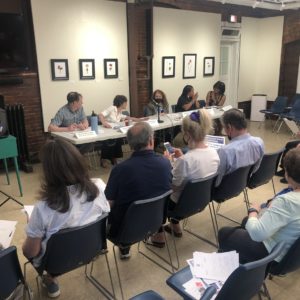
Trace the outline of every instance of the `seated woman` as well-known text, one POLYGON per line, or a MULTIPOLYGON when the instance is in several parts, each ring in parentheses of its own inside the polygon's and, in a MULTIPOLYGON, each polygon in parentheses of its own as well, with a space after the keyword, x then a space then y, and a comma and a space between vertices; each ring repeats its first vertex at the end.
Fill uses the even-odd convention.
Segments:
MULTIPOLYGON (((225 85, 222 81, 217 81, 213 86, 213 91, 209 91, 207 94, 206 99, 206 107, 213 106, 223 106, 226 100, 226 96, 224 95, 225 91, 225 85)), ((222 130, 223 128, 220 119, 215 119, 214 122, 213 126, 215 130, 215 135, 222 135, 222 130)))
MULTIPOLYGON (((112 127, 110 123, 116 123, 127 120, 138 121, 147 120, 144 118, 136 118, 123 114, 123 112, 127 107, 127 100, 126 96, 120 95, 116 95, 113 101, 113 105, 103 111, 99 115, 99 119, 104 127, 108 128, 112 127)), ((107 165, 104 160, 109 159, 113 165, 117 163, 117 158, 123 157, 122 146, 122 139, 117 139, 112 141, 107 141, 103 143, 101 151, 101 160, 100 165, 106 169, 107 165)))
MULTIPOLYGON (((66 141, 59 139, 47 141, 41 151, 41 156, 43 175, 44 178, 41 186, 40 197, 41 200, 35 206, 26 229, 27 237, 23 245, 23 254, 29 259, 33 259, 34 266, 38 267, 46 250, 47 242, 52 235, 61 229, 84 225, 94 221, 104 213, 110 211, 110 207, 108 202, 101 187, 104 183, 99 179, 95 179, 91 180, 88 174, 88 170, 83 157, 80 153, 73 145, 66 141)), ((59 286, 55 278, 51 274, 43 275, 43 285, 47 287, 49 298, 58 297, 60 294, 59 286)))
POLYGON ((194 110, 201 107, 198 101, 197 100, 198 96, 198 92, 196 93, 195 94, 193 86, 189 85, 186 85, 183 89, 181 96, 178 99, 177 104, 175 110, 175 112, 181 112, 190 110, 194 110))
POLYGON ((291 189, 285 189, 285 193, 281 192, 275 196, 273 200, 269 202, 266 209, 261 212, 263 205, 253 204, 249 211, 248 219, 246 223, 245 228, 241 227, 224 227, 219 232, 219 240, 220 250, 226 251, 235 250, 239 253, 241 263, 245 263, 257 260, 267 256, 278 243, 284 241, 285 247, 281 254, 275 259, 278 263, 282 259, 292 245, 300 237, 300 149, 296 148, 289 151, 286 155, 284 160, 285 176, 291 189))
MULTIPOLYGON (((207 146, 205 143, 205 136, 210 132, 212 123, 209 113, 205 109, 201 109, 195 112, 192 112, 190 116, 186 116, 183 120, 182 127, 183 137, 190 150, 184 155, 180 149, 174 148, 175 156, 176 160, 173 167, 172 174, 173 174, 172 185, 173 192, 170 197, 168 208, 170 210, 174 209, 185 186, 188 180, 205 178, 216 173, 219 166, 219 157, 216 150, 207 146)), ((169 224, 164 227, 166 231, 170 233, 174 230, 174 234, 177 238, 182 236, 180 225, 178 221, 171 219, 169 224)), ((158 246, 164 242, 164 237, 161 229, 159 233, 152 237, 152 241, 153 245, 158 246)))
POLYGON ((154 91, 151 99, 148 104, 144 107, 144 116, 146 117, 150 116, 155 115, 157 114, 157 110, 158 106, 153 102, 156 102, 159 106, 160 104, 161 113, 169 113, 169 105, 164 92, 158 89, 154 91))

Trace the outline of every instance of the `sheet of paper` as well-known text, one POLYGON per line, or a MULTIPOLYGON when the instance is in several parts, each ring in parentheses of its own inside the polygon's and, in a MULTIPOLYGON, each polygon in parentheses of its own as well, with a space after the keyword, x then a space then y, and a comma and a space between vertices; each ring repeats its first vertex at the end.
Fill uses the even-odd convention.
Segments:
POLYGON ((213 253, 195 252, 193 253, 194 265, 194 270, 196 277, 200 278, 209 279, 219 280, 220 281, 225 282, 230 275, 239 265, 239 257, 235 250, 230 252, 218 253, 213 253))
POLYGON ((0 243, 4 248, 8 248, 10 245, 14 234, 17 221, 12 221, 0 220, 0 243))
POLYGON ((225 144, 225 137, 223 136, 218 136, 206 135, 205 139, 205 143, 210 147, 216 149, 218 149, 224 146, 225 144))

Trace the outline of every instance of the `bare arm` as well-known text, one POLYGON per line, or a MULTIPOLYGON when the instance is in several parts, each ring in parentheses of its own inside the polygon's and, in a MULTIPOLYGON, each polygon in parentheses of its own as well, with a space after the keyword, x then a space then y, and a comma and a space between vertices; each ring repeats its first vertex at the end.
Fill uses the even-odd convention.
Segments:
POLYGON ((81 122, 82 123, 77 124, 77 128, 81 130, 84 130, 88 128, 89 127, 88 120, 86 119, 81 122))
POLYGON ((48 127, 48 132, 60 132, 75 131, 77 127, 76 123, 72 124, 68 127, 60 127, 54 124, 50 124, 48 127))
POLYGON ((224 95, 223 95, 218 104, 218 106, 223 106, 226 100, 226 96, 224 95))
POLYGON ((24 256, 29 259, 36 257, 40 252, 41 248, 41 243, 42 239, 40 238, 35 238, 27 237, 24 243, 22 248, 24 256))
POLYGON ((102 113, 99 114, 99 119, 104 127, 109 128, 111 128, 110 124, 108 123, 102 113))

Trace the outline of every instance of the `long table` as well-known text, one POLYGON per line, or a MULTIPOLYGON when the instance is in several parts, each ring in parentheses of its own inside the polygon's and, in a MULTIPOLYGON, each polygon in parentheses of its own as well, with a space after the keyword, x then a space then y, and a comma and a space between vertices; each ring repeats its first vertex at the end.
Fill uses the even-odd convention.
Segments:
MULTIPOLYGON (((111 139, 116 139, 126 137, 126 133, 129 126, 126 129, 124 123, 124 127, 118 128, 120 129, 105 128, 102 126, 98 126, 98 134, 93 136, 86 136, 78 138, 75 135, 76 132, 51 132, 51 135, 55 137, 60 137, 67 140, 76 145, 91 143, 99 141, 103 141, 111 139)), ((157 116, 151 116, 148 122, 152 127, 154 131, 170 128, 177 126, 182 124, 182 119, 193 111, 186 111, 188 112, 167 114, 161 116, 162 123, 154 122, 157 120, 157 116)), ((218 119, 223 115, 224 111, 220 108, 212 107, 207 109, 213 119, 218 119)), ((85 131, 87 132, 92 131, 90 127, 85 131)))

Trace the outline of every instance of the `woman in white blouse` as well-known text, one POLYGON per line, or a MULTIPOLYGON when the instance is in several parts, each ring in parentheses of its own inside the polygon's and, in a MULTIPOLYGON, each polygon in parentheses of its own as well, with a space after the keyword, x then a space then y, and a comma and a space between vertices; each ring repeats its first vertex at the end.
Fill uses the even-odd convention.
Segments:
MULTIPOLYGON (((116 95, 113 101, 113 105, 103 111, 99 115, 99 119, 104 127, 108 128, 112 128, 114 123, 118 123, 127 120, 131 120, 136 122, 148 119, 149 118, 137 118, 131 117, 127 114, 123 114, 127 107, 127 100, 126 96, 122 95, 116 95)), ((107 159, 111 161, 112 165, 117 164, 117 158, 123 157, 122 146, 122 139, 117 139, 105 142, 104 141, 101 151, 101 166, 105 168, 107 167, 105 160, 107 159)))

